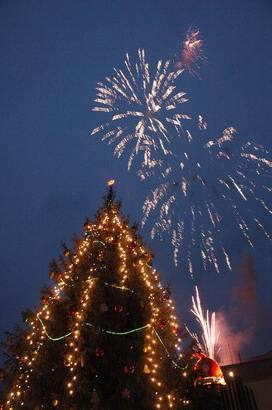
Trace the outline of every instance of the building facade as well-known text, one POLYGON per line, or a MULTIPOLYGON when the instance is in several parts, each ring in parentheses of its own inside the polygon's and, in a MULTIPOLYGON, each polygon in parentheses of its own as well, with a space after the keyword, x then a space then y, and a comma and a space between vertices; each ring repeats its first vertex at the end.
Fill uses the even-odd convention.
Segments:
POLYGON ((224 366, 222 368, 226 382, 228 387, 222 393, 225 410, 272 410, 272 352, 268 352, 268 353, 242 362, 224 366))

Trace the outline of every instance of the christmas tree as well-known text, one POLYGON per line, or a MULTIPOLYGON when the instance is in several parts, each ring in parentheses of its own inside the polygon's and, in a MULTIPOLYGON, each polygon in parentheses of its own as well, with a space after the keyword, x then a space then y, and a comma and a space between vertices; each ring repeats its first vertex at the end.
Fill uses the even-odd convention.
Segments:
POLYGON ((64 252, 58 263, 54 261, 50 264, 50 277, 54 282, 54 286, 42 288, 41 304, 35 312, 29 310, 24 313, 26 328, 8 337, 9 358, 5 369, 6 389, 5 409, 49 409, 58 408, 68 410, 101 409, 106 410, 121 409, 178 409, 188 405, 182 390, 182 363, 180 357, 181 330, 178 324, 169 288, 161 285, 158 273, 152 266, 153 255, 143 244, 135 226, 130 226, 127 219, 121 215, 119 202, 115 198, 112 182, 110 180, 108 193, 94 221, 87 220, 84 225, 84 237, 75 239, 74 249, 70 250, 64 244, 64 252))

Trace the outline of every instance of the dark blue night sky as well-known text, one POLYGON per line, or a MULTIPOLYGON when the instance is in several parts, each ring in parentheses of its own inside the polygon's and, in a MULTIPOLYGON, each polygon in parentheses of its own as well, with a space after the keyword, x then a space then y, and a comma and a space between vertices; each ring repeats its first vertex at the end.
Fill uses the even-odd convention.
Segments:
MULTIPOLYGON (((180 82, 190 99, 189 106, 192 113, 202 113, 208 121, 211 132, 216 136, 229 125, 237 128, 241 136, 271 148, 272 42, 272 3, 268 0, 170 0, 166 1, 158 0, 70 0, 62 1, 2 0, 0 6, 0 36, 1 54, 0 77, 0 136, 1 225, 0 230, 1 301, 0 336, 21 320, 19 312, 38 303, 40 286, 48 282, 48 262, 61 252, 60 242, 69 242, 74 232, 81 233, 85 217, 94 215, 106 190, 106 181, 112 177, 116 178, 118 194, 123 204, 124 213, 130 215, 132 221, 140 221, 142 203, 146 193, 133 171, 128 174, 126 161, 113 158, 111 147, 90 136, 90 130, 99 123, 98 115, 90 111, 95 94, 96 83, 112 73, 112 66, 120 67, 126 52, 135 56, 137 48, 144 47, 151 61, 172 56, 180 49, 184 34, 190 26, 199 28, 205 42, 205 52, 208 62, 201 67, 201 80, 186 75, 180 82)), ((230 228, 227 239, 235 261, 233 272, 203 272, 201 268, 192 280, 186 272, 173 266, 170 243, 150 240, 147 231, 143 231, 143 237, 155 252, 155 265, 161 273, 163 281, 171 283, 176 304, 182 321, 193 322, 190 310, 193 285, 198 284, 205 304, 209 309, 231 311, 232 289, 240 278, 239 268, 248 254, 247 245, 237 241, 230 228)), ((242 356, 260 354, 272 349, 271 305, 271 243, 259 240, 250 254, 253 258, 256 275, 257 298, 254 314, 254 333, 242 356)))

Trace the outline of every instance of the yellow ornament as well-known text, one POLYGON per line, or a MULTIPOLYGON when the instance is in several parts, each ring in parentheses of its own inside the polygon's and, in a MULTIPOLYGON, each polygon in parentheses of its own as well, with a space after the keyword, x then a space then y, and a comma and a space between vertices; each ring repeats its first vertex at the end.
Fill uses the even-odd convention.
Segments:
POLYGON ((84 356, 82 353, 80 356, 80 363, 82 369, 85 365, 85 361, 84 356))
POLYGON ((71 355, 68 354, 65 358, 64 360, 64 364, 67 368, 68 367, 71 365, 71 355))
POLYGON ((144 365, 143 373, 148 374, 152 373, 151 372, 147 364, 144 365))

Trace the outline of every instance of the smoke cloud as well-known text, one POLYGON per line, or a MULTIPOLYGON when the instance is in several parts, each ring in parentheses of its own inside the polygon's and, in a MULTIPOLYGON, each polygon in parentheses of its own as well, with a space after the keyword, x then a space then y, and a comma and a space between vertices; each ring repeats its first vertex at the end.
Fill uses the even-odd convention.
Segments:
POLYGON ((257 318, 257 297, 256 274, 254 267, 254 260, 250 257, 246 257, 239 270, 240 274, 237 281, 231 290, 230 299, 230 305, 228 311, 220 311, 216 313, 216 320, 219 331, 220 345, 221 347, 218 354, 220 364, 228 364, 240 361, 244 358, 244 352, 250 343, 256 332, 257 318))

